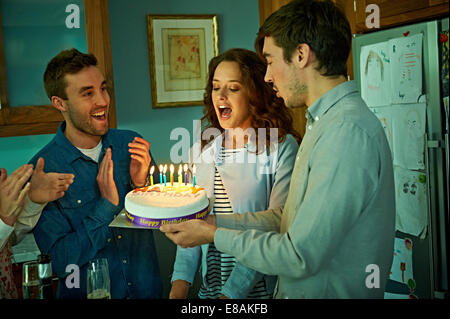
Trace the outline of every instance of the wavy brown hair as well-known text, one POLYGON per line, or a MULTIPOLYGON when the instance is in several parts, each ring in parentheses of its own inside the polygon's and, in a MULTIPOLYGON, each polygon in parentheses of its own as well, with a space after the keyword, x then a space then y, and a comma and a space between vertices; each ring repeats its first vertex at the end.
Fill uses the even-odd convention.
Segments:
MULTIPOLYGON (((202 127, 202 137, 204 131, 209 128, 217 128, 223 134, 224 130, 220 125, 212 100, 213 79, 217 66, 222 62, 236 62, 239 66, 242 78, 242 82, 247 91, 249 98, 249 112, 251 120, 251 127, 255 129, 262 128, 266 128, 266 145, 270 147, 270 128, 278 128, 278 142, 283 142, 288 134, 292 134, 299 144, 301 140, 300 134, 293 129, 293 120, 291 112, 285 105, 282 99, 277 97, 275 92, 269 84, 264 81, 266 70, 266 66, 265 62, 261 60, 255 52, 246 49, 236 48, 232 48, 212 59, 209 63, 209 70, 208 79, 204 95, 204 102, 205 106, 203 111, 204 115, 201 119, 202 127)), ((207 140, 202 139, 202 148, 214 139, 214 135, 207 140)))

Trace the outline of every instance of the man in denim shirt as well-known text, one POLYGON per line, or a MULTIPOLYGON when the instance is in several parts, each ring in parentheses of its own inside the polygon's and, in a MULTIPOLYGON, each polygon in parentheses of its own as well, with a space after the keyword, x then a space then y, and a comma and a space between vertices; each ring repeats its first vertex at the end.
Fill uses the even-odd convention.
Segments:
POLYGON ((132 189, 132 185, 139 187, 146 185, 149 166, 156 165, 151 158, 148 142, 134 132, 114 129, 109 129, 108 119, 110 99, 106 86, 106 81, 97 67, 97 60, 93 55, 81 53, 75 49, 63 51, 51 60, 44 75, 45 89, 54 107, 61 111, 65 121, 61 124, 53 140, 34 156, 30 163, 35 163, 39 157, 44 157, 47 170, 75 174, 74 182, 63 197, 47 205, 34 231, 35 238, 41 252, 50 254, 54 272, 59 276, 58 298, 86 298, 86 270, 88 261, 95 258, 104 258, 108 260, 111 283, 111 298, 160 298, 162 294, 162 284, 152 230, 113 228, 108 226, 114 218, 123 208, 125 195, 132 189), (66 278, 74 269, 74 264, 80 268, 79 288, 76 287, 77 280, 66 278))

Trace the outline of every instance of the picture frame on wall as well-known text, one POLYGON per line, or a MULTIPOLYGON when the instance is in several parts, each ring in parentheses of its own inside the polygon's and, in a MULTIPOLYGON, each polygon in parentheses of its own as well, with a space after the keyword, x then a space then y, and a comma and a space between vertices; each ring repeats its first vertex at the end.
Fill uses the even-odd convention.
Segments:
POLYGON ((211 59, 218 55, 218 40, 217 15, 155 15, 147 14, 147 24, 151 85, 152 107, 157 108, 199 105, 203 105, 203 96, 208 74, 208 64, 211 59))

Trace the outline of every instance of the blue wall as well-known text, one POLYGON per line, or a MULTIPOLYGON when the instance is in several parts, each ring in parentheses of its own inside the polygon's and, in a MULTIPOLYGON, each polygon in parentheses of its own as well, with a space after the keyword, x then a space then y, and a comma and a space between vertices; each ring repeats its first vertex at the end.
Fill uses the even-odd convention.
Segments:
POLYGON ((170 132, 177 127, 189 129, 192 143, 193 127, 193 120, 199 120, 202 116, 202 106, 183 107, 159 109, 152 109, 151 102, 149 59, 146 22, 146 14, 217 14, 219 34, 219 52, 235 47, 253 48, 253 43, 259 24, 258 0, 247 1, 235 0, 220 1, 216 0, 183 0, 133 1, 131 7, 128 2, 121 0, 110 0, 109 5, 111 25, 112 48, 118 127, 135 130, 144 136, 151 144, 152 154, 157 162, 170 162, 170 148, 178 141, 170 141, 170 132))
POLYGON ((48 61, 63 49, 69 49, 74 47, 83 52, 87 50, 85 21, 83 0, 53 0, 49 1, 9 0, 0 0, 0 9, 2 13, 2 23, 5 46, 5 56, 7 72, 8 96, 10 106, 39 105, 49 104, 42 82, 42 78, 48 61), (65 8, 70 4, 76 4, 80 11, 80 28, 67 28, 65 21, 68 15, 65 8), (27 84, 23 85, 25 78, 27 84))
MULTIPOLYGON (((150 141, 152 153, 157 162, 170 162, 170 148, 178 141, 170 141, 170 132, 177 127, 187 128, 193 134, 192 121, 202 117, 202 106, 182 107, 162 109, 152 109, 151 103, 150 80, 146 18, 146 14, 217 14, 219 34, 219 52, 235 47, 253 49, 253 44, 259 25, 259 12, 257 0, 228 0, 224 1, 214 0, 135 0, 131 1, 119 0, 109 0, 109 10, 111 30, 111 38, 118 128, 135 130, 145 138, 150 141)), ((53 135, 39 135, 22 137, 0 138, 0 167, 4 167, 10 172, 29 160, 39 149, 49 142, 53 135)))

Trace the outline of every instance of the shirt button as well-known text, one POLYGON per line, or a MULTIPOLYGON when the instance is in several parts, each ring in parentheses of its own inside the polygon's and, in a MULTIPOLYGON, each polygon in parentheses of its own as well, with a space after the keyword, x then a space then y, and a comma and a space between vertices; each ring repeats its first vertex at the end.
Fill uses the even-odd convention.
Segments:
POLYGON ((309 125, 308 128, 310 131, 312 129, 312 125, 309 125))
POLYGON ((319 117, 317 115, 315 118, 315 121, 318 121, 319 119, 319 117))
POLYGON ((119 240, 122 239, 122 235, 118 235, 117 237, 119 240))
POLYGON ((130 282, 127 283, 129 287, 130 286, 133 284, 130 282))
POLYGON ((112 241, 111 240, 113 239, 109 238, 107 240, 108 243, 112 241))
POLYGON ((77 200, 77 203, 80 204, 83 202, 81 200, 77 200))
POLYGON ((125 259, 123 259, 123 264, 126 264, 127 262, 127 260, 125 259))

